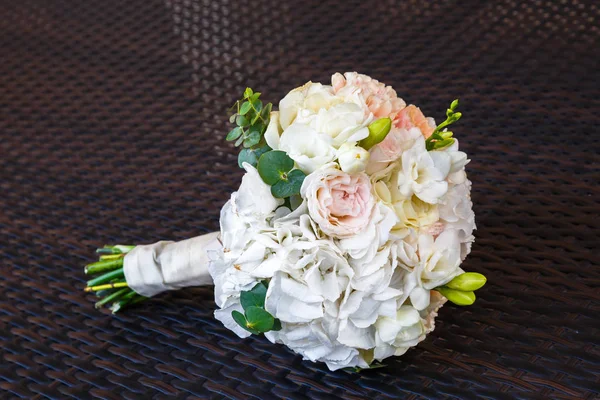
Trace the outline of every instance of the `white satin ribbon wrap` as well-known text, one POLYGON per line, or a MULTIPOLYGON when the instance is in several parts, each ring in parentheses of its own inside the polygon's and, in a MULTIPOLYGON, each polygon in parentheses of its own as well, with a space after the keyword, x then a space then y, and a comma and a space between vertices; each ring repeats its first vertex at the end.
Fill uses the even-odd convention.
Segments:
POLYGON ((151 297, 164 291, 175 290, 185 287, 208 285, 214 284, 207 268, 210 261, 206 251, 219 250, 222 246, 218 238, 220 232, 214 232, 178 242, 162 241, 149 245, 143 245, 137 246, 124 257, 124 272, 125 278, 130 288, 142 296, 151 297))

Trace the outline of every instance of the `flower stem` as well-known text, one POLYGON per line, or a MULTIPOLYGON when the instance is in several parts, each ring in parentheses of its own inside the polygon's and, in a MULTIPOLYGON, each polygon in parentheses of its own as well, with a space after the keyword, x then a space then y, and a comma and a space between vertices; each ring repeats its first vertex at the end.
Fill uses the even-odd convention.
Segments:
POLYGON ((124 270, 122 266, 121 268, 105 273, 87 282, 87 286, 96 286, 102 284, 107 283, 113 280, 114 279, 123 278, 124 276, 124 270))
POLYGON ((106 284, 95 286, 89 286, 84 289, 86 292, 103 290, 107 289, 128 287, 128 283, 126 282, 115 282, 113 283, 106 284))
POLYGON ((123 288, 105 297, 99 301, 95 303, 95 307, 98 308, 105 304, 118 299, 132 290, 128 288, 123 288))
POLYGON ((85 271, 84 269, 85 274, 94 274, 106 272, 114 270, 123 267, 123 258, 113 260, 99 261, 85 266, 85 271))

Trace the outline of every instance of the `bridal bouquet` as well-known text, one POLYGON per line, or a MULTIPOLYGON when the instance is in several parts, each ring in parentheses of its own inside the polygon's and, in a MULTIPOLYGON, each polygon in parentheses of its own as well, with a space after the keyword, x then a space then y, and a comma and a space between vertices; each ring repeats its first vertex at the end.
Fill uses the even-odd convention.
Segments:
POLYGON ((465 166, 469 161, 448 127, 462 117, 454 100, 439 126, 413 105, 407 105, 391 87, 355 72, 333 75, 331 85, 310 82, 289 92, 279 103, 278 112, 260 100, 261 94, 248 88, 235 106, 231 121, 235 126, 225 138, 241 148, 238 160, 245 173, 240 186, 221 210, 220 231, 176 243, 163 241, 151 245, 109 246, 99 249, 100 261, 86 266, 86 273, 99 275, 88 282, 87 290, 99 294, 98 306, 110 304, 113 312, 159 293, 190 286, 215 284, 216 318, 241 338, 262 334, 273 343, 282 343, 309 360, 325 362, 331 370, 349 367, 357 369, 372 367, 387 357, 401 355, 432 331, 439 308, 448 300, 458 305, 471 305, 475 299, 474 291, 485 285, 484 275, 465 272, 459 267, 471 249, 475 224, 465 166))

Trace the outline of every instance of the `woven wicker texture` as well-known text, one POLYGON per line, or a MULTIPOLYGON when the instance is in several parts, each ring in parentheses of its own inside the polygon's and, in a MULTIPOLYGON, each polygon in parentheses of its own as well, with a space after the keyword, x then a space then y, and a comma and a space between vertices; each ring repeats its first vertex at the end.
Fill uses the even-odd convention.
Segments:
POLYGON ((301 1, 127 0, 47 1, 3 0, 0 11, 0 398, 230 399, 539 398, 598 398, 600 385, 599 312, 600 172, 599 5, 576 0, 467 2, 379 1, 301 1), (111 243, 148 243, 163 239, 179 240, 218 229, 218 210, 241 181, 234 148, 223 140, 228 129, 227 109, 247 85, 261 91, 264 99, 276 102, 289 90, 309 80, 326 82, 334 71, 364 72, 393 86, 404 99, 440 120, 451 100, 459 96, 464 117, 453 130, 472 160, 468 168, 478 226, 477 241, 463 269, 485 273, 489 280, 473 307, 444 306, 434 333, 401 358, 391 359, 386 368, 357 374, 333 373, 257 336, 241 340, 213 318, 212 287, 187 289, 164 295, 115 316, 94 308, 95 296, 84 294, 83 265, 93 259, 95 246, 111 243))

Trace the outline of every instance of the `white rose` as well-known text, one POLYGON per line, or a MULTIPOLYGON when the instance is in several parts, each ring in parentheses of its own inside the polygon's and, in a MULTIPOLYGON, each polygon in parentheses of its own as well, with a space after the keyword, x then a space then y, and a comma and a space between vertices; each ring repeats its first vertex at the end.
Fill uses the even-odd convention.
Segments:
POLYGON ((330 144, 330 139, 327 135, 320 134, 308 125, 295 122, 286 129, 281 136, 279 142, 279 150, 285 151, 296 163, 299 169, 308 174, 310 174, 319 168, 335 159, 335 150, 330 144))
POLYGON ((371 115, 365 118, 364 111, 358 104, 352 103, 340 103, 328 109, 321 108, 315 116, 308 113, 301 113, 298 119, 308 122, 316 131, 328 135, 332 140, 332 144, 335 148, 339 148, 343 144, 349 142, 356 142, 369 136, 368 124, 373 120, 371 115))
POLYGON ((335 96, 331 86, 310 82, 289 92, 279 103, 279 121, 280 125, 284 130, 293 123, 300 109, 306 109, 316 114, 320 109, 326 109, 336 104, 343 102, 343 99, 335 96))
POLYGON ((370 155, 368 151, 352 143, 345 143, 339 147, 337 154, 338 162, 343 171, 349 174, 353 174, 365 171, 367 164, 368 164, 370 155))

